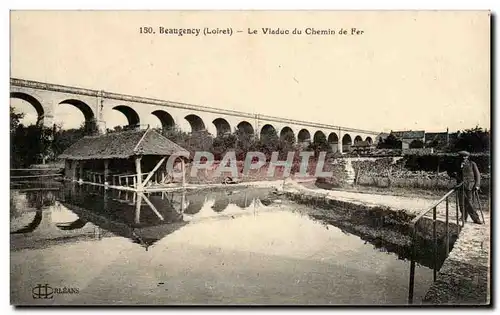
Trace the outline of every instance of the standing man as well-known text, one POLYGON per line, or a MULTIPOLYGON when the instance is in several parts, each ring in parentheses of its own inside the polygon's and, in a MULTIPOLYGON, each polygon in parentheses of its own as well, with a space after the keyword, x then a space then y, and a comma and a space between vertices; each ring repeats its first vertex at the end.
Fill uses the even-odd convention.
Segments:
POLYGON ((455 177, 458 183, 463 182, 463 187, 459 190, 463 193, 459 195, 459 201, 460 209, 466 221, 469 214, 475 224, 482 224, 479 216, 473 206, 473 195, 475 191, 479 190, 480 184, 480 173, 477 166, 475 162, 469 160, 470 153, 466 151, 457 152, 461 158, 460 168, 458 172, 454 172, 449 176, 455 177))

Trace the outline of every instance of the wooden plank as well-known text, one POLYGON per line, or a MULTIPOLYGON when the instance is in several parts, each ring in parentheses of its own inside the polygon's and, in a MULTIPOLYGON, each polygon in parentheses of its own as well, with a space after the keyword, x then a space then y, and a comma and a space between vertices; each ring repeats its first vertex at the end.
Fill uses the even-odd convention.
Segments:
POLYGON ((140 193, 142 199, 144 199, 154 213, 163 221, 164 219, 163 217, 158 211, 155 207, 150 201, 144 194, 145 193, 140 193))
POLYGON ((40 175, 33 175, 17 176, 10 176, 11 179, 20 178, 29 178, 46 177, 54 177, 61 176, 61 174, 42 174, 40 175))
POLYGON ((47 170, 56 171, 60 171, 64 169, 64 167, 60 167, 62 168, 44 168, 22 169, 10 169, 10 171, 49 171, 47 170))
POLYGON ((148 175, 144 181, 143 185, 146 186, 149 181, 153 175, 159 168, 166 159, 167 158, 166 156, 162 158, 153 169, 148 175))

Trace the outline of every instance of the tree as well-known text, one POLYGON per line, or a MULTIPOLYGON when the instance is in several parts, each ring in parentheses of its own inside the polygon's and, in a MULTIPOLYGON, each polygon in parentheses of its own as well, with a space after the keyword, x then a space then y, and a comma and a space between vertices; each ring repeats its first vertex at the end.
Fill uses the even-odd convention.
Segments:
POLYGON ((20 123, 11 136, 11 165, 15 167, 28 167, 31 165, 53 159, 54 155, 52 149, 53 129, 38 125, 31 125, 26 127, 20 123))
POLYGON ((106 129, 106 133, 120 132, 124 130, 125 130, 125 128, 119 125, 114 127, 113 128, 113 129, 108 128, 106 129))
POLYGON ((93 134, 94 130, 90 129, 88 124, 84 122, 79 128, 75 128, 71 129, 63 130, 61 126, 55 126, 55 130, 53 139, 52 144, 52 150, 55 156, 57 156, 66 150, 70 146, 82 138, 86 135, 93 134))
POLYGON ((266 155, 267 159, 270 160, 273 152, 278 152, 278 150, 280 146, 280 140, 275 129, 271 128, 269 128, 269 129, 262 132, 260 136, 260 139, 257 141, 256 146, 257 151, 262 152, 266 155))
POLYGON ((330 145, 327 140, 325 135, 321 133, 319 133, 317 137, 315 137, 314 141, 309 145, 307 150, 310 151, 314 151, 314 157, 318 157, 320 152, 325 152, 329 153, 333 151, 330 145))
POLYGON ((13 107, 11 105, 10 108, 10 131, 11 135, 13 134, 19 125, 20 124, 20 120, 24 117, 24 114, 22 113, 17 113, 13 107))
POLYGON ((490 133, 488 130, 484 130, 480 127, 476 126, 477 127, 471 129, 467 129, 460 133, 459 137, 455 143, 453 148, 455 151, 466 150, 470 152, 486 152, 490 150, 490 133))
POLYGON ((227 151, 234 150, 235 150, 236 142, 237 142, 237 138, 236 134, 222 134, 224 135, 220 135, 213 139, 212 146, 212 152, 214 155, 215 160, 221 160, 227 151))
POLYGON ((380 141, 379 142, 377 146, 378 149, 401 149, 402 147, 402 141, 397 138, 393 133, 391 133, 384 139, 380 141))
POLYGON ((424 144, 422 140, 416 139, 418 140, 414 140, 410 143, 409 147, 412 148, 423 148, 424 146, 424 144))

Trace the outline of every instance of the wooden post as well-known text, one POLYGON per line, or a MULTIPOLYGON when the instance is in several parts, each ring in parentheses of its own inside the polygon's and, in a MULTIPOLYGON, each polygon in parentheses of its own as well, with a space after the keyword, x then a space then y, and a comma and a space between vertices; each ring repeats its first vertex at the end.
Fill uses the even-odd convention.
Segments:
MULTIPOLYGON (((129 181, 128 176, 125 176, 125 185, 128 186, 129 185, 129 181)), ((135 176, 134 178, 134 188, 135 186, 135 176)))
POLYGON ((182 187, 185 187, 185 163, 183 158, 181 158, 181 162, 182 178, 182 187))
POLYGON ((107 181, 109 174, 109 160, 105 159, 107 160, 104 160, 104 173, 103 177, 104 175, 103 181, 106 188, 108 185, 108 181, 107 181))
POLYGON ((140 193, 140 198, 138 196, 138 199, 141 199, 141 198, 148 204, 151 209, 159 218, 159 219, 163 221, 164 219, 162 215, 160 214, 156 208, 150 201, 146 195, 143 194, 145 193, 140 193))
POLYGON ((79 164, 79 180, 83 180, 82 181, 84 180, 83 167, 84 161, 81 161, 79 164))
POLYGON ((140 219, 141 205, 142 201, 140 196, 136 197, 135 196, 137 193, 134 192, 134 196, 136 205, 135 214, 135 223, 138 224, 140 223, 140 219))
POLYGON ((70 179, 71 167, 71 161, 67 159, 65 161, 65 177, 68 179, 70 179))
POLYGON ((72 181, 75 181, 76 179, 76 167, 78 162, 76 160, 72 160, 74 161, 71 161, 70 174, 71 174, 70 176, 72 181))
POLYGON ((137 187, 136 189, 141 191, 143 190, 142 179, 141 162, 141 157, 139 156, 137 156, 135 160, 136 171, 137 175, 137 187))
POLYGON ((107 191, 105 188, 104 193, 103 195, 104 197, 103 203, 104 207, 105 212, 108 208, 108 200, 107 191))
POLYGON ((186 201, 185 198, 185 192, 183 189, 181 199, 181 212, 183 215, 185 208, 184 210, 186 201))
MULTIPOLYGON (((136 188, 137 188, 136 177, 134 177, 136 176, 132 177, 133 181, 133 187, 136 188)), ((128 185, 128 176, 127 178, 127 187, 128 185)))

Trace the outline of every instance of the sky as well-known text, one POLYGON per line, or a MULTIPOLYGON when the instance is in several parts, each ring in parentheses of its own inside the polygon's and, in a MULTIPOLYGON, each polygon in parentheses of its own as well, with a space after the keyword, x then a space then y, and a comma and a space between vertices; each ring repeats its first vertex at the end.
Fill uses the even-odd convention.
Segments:
MULTIPOLYGON (((11 77, 61 84, 180 102, 377 131, 403 130, 450 131, 461 130, 477 126, 490 129, 490 24, 488 12, 419 11, 313 12, 206 12, 128 11, 11 11, 11 77), (263 35, 261 29, 266 27, 294 30, 307 28, 339 30, 355 28, 364 32, 359 35, 263 35), (231 35, 179 36, 158 34, 161 26, 168 28, 230 28, 244 32, 231 35), (140 26, 152 26, 156 34, 139 34, 140 26), (259 30, 257 35, 248 34, 248 28, 259 30)), ((84 116, 70 105, 58 105, 55 120, 67 128, 79 126, 84 116)), ((35 121, 36 111, 23 101, 11 99, 11 105, 27 114, 25 119, 35 121)), ((126 123, 124 115, 117 112, 111 117, 105 117, 109 126, 126 123)))

